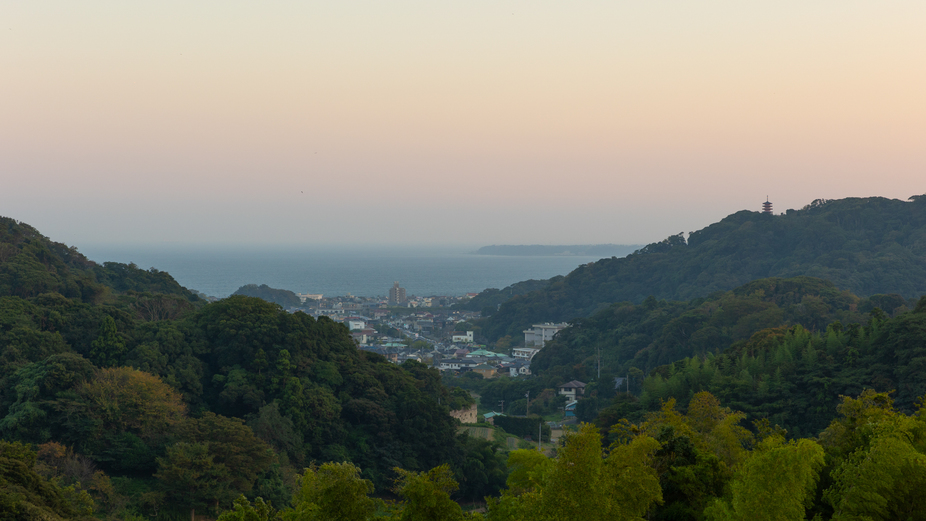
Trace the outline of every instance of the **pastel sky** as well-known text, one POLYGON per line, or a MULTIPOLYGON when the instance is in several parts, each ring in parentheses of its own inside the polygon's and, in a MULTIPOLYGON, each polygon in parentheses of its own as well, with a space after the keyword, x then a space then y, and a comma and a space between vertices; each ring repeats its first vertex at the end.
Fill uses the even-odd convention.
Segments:
POLYGON ((698 229, 741 209, 757 210, 768 195, 778 211, 801 207, 815 199, 876 195, 903 199, 926 190, 926 1, 770 1, 355 1, 50 1, 0 2, 0 214, 27 222, 55 240, 70 243, 182 243, 283 244, 375 243, 506 244, 646 243, 698 229))

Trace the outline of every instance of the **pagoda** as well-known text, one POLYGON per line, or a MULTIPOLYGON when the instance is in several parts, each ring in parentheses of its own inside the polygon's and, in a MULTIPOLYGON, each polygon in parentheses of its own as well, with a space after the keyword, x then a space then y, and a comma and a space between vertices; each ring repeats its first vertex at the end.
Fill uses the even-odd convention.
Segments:
POLYGON ((772 203, 768 202, 768 196, 766 202, 762 203, 762 213, 768 214, 772 214, 773 213, 772 208, 772 203))

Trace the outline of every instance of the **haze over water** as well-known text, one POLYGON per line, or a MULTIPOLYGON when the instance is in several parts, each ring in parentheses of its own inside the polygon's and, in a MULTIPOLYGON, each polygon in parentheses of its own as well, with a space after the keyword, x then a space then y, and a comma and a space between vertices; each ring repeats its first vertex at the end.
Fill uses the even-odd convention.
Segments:
POLYGON ((575 256, 542 256, 518 257, 467 254, 475 248, 431 247, 402 248, 381 246, 377 247, 275 248, 254 249, 225 247, 159 247, 93 246, 81 248, 81 252, 96 262, 114 261, 127 263, 132 262, 145 269, 152 267, 169 273, 183 286, 215 297, 226 297, 245 284, 262 284, 299 293, 320 293, 326 296, 352 295, 369 297, 384 296, 395 280, 407 289, 409 295, 427 296, 436 295, 457 296, 490 288, 503 288, 513 283, 530 279, 545 279, 558 275, 565 275, 581 264, 596 261, 597 257, 575 256))

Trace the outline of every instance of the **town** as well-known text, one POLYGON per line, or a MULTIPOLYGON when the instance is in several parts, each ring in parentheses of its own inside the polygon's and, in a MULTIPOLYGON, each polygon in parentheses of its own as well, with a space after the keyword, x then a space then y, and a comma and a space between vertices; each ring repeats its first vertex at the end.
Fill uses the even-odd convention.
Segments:
MULTIPOLYGON (((517 378, 531 375, 530 364, 534 356, 561 330, 568 326, 566 322, 537 324, 523 331, 523 342, 518 339, 509 346, 499 347, 500 343, 488 349, 472 326, 472 321, 481 317, 479 312, 453 309, 453 305, 474 297, 477 293, 469 293, 463 296, 438 296, 420 297, 408 294, 396 281, 389 291, 388 297, 374 298, 347 295, 327 298, 320 294, 297 294, 303 306, 289 311, 301 310, 317 318, 324 316, 345 325, 360 349, 380 354, 393 363, 400 364, 410 359, 431 366, 445 374, 459 375, 468 372, 473 372, 487 379, 503 376, 517 378)), ((568 382, 568 388, 560 389, 560 393, 574 399, 582 394, 583 382, 568 382)))
POLYGON ((476 296, 476 292, 461 296, 441 296, 419 297, 406 294, 406 290, 395 282, 387 298, 358 297, 349 295, 325 298, 322 294, 297 294, 303 306, 288 311, 303 311, 317 318, 324 316, 345 325, 360 349, 381 354, 394 364, 414 360, 442 370, 457 373, 473 371, 487 378, 505 375, 514 377, 530 375, 530 360, 559 331, 566 327, 567 323, 538 324, 524 332, 523 344, 518 343, 509 348, 488 350, 470 323, 481 316, 479 312, 453 309, 453 305, 476 296))

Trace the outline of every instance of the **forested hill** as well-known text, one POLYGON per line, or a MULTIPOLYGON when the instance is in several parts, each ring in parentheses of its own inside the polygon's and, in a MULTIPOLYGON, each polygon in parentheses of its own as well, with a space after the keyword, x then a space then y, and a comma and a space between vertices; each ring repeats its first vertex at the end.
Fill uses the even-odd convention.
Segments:
POLYGON ((50 292, 55 292, 67 298, 89 303, 98 303, 118 294, 159 294, 179 297, 194 303, 200 299, 191 291, 181 286, 167 273, 155 269, 143 270, 132 264, 109 262, 100 265, 88 259, 73 247, 52 241, 27 224, 0 215, 0 296, 15 296, 27 298, 50 292))
POLYGON ((495 288, 490 288, 486 289, 471 299, 462 301, 452 307, 455 309, 461 309, 471 311, 481 311, 484 316, 488 316, 495 312, 501 304, 516 296, 523 295, 535 291, 544 289, 551 283, 562 279, 562 276, 558 276, 551 279, 546 279, 538 280, 532 279, 515 283, 500 290, 495 288))
POLYGON ((799 324, 813 331, 824 331, 834 320, 847 324, 864 322, 867 312, 881 306, 905 310, 914 306, 898 295, 879 295, 863 299, 835 287, 831 282, 808 277, 797 277, 789 279, 761 279, 727 292, 718 292, 710 297, 684 301, 671 301, 648 298, 639 304, 623 303, 614 304, 586 318, 579 319, 570 327, 563 330, 533 358, 531 370, 540 374, 554 373, 568 381, 572 379, 587 381, 594 377, 597 356, 600 351, 602 372, 623 376, 633 367, 647 374, 656 367, 688 357, 703 356, 747 340, 761 329, 799 324))
MULTIPOLYGON (((639 394, 643 410, 658 410, 662 401, 674 398, 684 404, 700 391, 708 391, 753 419, 767 418, 797 436, 809 436, 823 429, 833 418, 841 395, 854 396, 869 388, 882 392, 892 392, 898 406, 908 413, 916 410, 916 400, 926 393, 926 374, 922 363, 926 354, 926 298, 906 300, 898 295, 878 295, 862 298, 837 289, 828 281, 806 277, 787 279, 761 279, 727 292, 685 302, 647 299, 641 304, 617 303, 564 329, 534 357, 530 369, 542 378, 558 382, 576 379, 588 383, 586 410, 608 403, 600 398, 614 396, 613 377, 631 376, 630 390, 639 394), (894 309, 891 317, 880 308, 894 309), (599 353, 601 377, 597 376, 599 353)), ((580 418, 589 421, 595 416, 587 411, 579 411, 580 418)))
POLYGON ((512 298, 482 323, 483 334, 491 340, 510 334, 517 335, 532 323, 567 320, 588 315, 614 302, 641 302, 650 295, 660 299, 688 300, 731 289, 759 278, 809 276, 825 279, 860 296, 895 293, 910 299, 926 292, 926 196, 913 196, 909 202, 878 197, 815 201, 801 210, 788 210, 783 216, 747 211, 737 212, 708 227, 690 234, 686 242, 682 233, 650 245, 626 257, 605 259, 578 268, 560 280, 553 281, 545 288, 512 298))
POLYGON ((278 508, 288 504, 296 486, 291 476, 314 461, 350 461, 364 468, 364 475, 383 490, 391 486, 396 466, 414 472, 449 463, 461 485, 460 497, 477 498, 496 492, 504 483, 504 468, 487 441, 457 435, 457 422, 448 411, 473 401, 466 392, 445 389, 436 370, 412 361, 399 366, 378 355, 358 350, 346 327, 323 317, 317 320, 303 313, 288 313, 278 305, 256 298, 236 295, 214 303, 204 303, 179 286, 167 273, 120 264, 97 265, 67 246, 50 241, 30 226, 5 218, 0 223, 0 512, 11 504, 27 513, 16 519, 38 518, 32 509, 49 510, 68 520, 91 510, 108 519, 182 516, 189 520, 191 510, 228 509, 239 494, 258 494, 278 508), (10 492, 6 485, 15 480, 19 488, 10 492))
POLYGON ((233 294, 260 298, 267 301, 281 305, 285 308, 298 307, 301 303, 299 297, 293 292, 289 290, 271 288, 265 284, 259 286, 255 284, 249 284, 240 287, 233 294))

